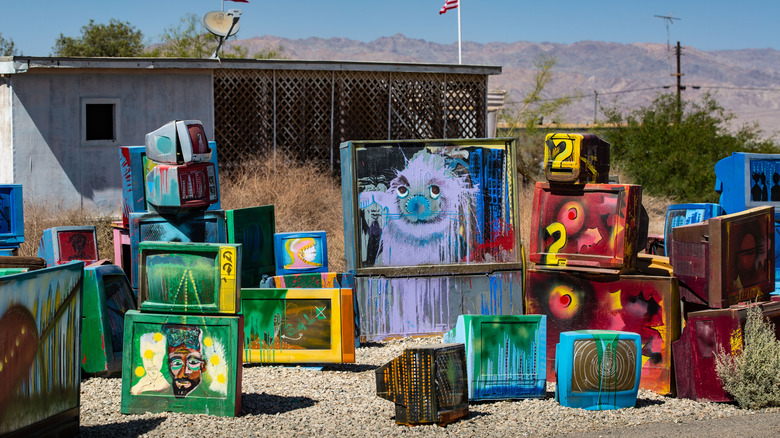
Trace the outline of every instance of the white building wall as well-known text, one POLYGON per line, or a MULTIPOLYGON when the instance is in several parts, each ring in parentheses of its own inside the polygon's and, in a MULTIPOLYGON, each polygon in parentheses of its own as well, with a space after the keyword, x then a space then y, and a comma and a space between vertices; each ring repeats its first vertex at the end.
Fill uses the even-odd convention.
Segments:
POLYGON ((13 183, 13 151, 11 117, 11 104, 10 77, 0 77, 0 184, 8 184, 13 183))
POLYGON ((24 185, 25 200, 44 203, 55 208, 95 208, 103 212, 121 213, 121 178, 118 146, 87 146, 82 143, 82 98, 100 98, 119 99, 118 141, 120 145, 143 145, 145 134, 174 119, 196 119, 202 121, 209 137, 213 139, 214 126, 213 105, 213 80, 210 70, 162 70, 151 71, 111 70, 53 69, 46 71, 29 71, 13 76, 13 141, 14 147, 13 180, 24 185))

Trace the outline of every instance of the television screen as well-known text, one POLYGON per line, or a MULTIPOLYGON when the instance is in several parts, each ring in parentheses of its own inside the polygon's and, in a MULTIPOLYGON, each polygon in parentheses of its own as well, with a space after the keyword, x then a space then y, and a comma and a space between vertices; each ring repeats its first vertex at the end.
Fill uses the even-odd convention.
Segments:
POLYGON ((147 241, 139 243, 139 307, 142 311, 184 313, 220 313, 233 314, 238 313, 240 304, 240 269, 242 257, 242 248, 240 244, 217 243, 192 243, 147 241))
POLYGON ((328 272, 327 257, 327 244, 325 231, 311 231, 304 232, 274 233, 274 250, 276 262, 276 271, 277 275, 307 272, 328 272))
POLYGON ((665 222, 664 240, 665 244, 665 256, 670 257, 673 250, 670 245, 672 234, 672 229, 682 225, 688 225, 702 222, 712 217, 725 214, 724 210, 719 204, 705 203, 696 203, 692 204, 674 204, 667 207, 665 222))
POLYGON ((242 244, 241 287, 247 287, 258 288, 264 276, 274 276, 276 271, 274 245, 275 223, 274 205, 260 206, 226 211, 227 242, 242 244))
POLYGON ((743 346, 743 334, 748 308, 756 306, 760 306, 764 318, 775 325, 775 336, 780 338, 780 302, 773 301, 754 303, 744 303, 722 309, 714 309, 692 312, 688 314, 685 328, 679 340, 673 343, 674 363, 678 397, 707 402, 734 402, 733 397, 724 390, 716 371, 716 355, 720 349, 726 354, 739 354, 743 346))
POLYGON ((671 344, 680 337, 681 310, 677 277, 653 275, 610 275, 563 270, 528 269, 526 278, 527 286, 525 290, 526 314, 547 315, 547 377, 549 381, 555 380, 554 371, 555 345, 561 332, 592 329, 599 330, 617 330, 638 333, 641 337, 642 345, 641 388, 667 396, 674 392, 673 382, 671 344))
POLYGON ((243 318, 239 315, 230 316, 186 315, 145 313, 130 309, 125 315, 124 351, 122 373, 121 412, 125 414, 135 414, 169 412, 215 415, 232 417, 241 414, 242 350, 243 318))
POLYGON ((642 214, 641 197, 641 186, 612 184, 556 185, 538 182, 535 187, 532 211, 529 258, 533 262, 549 268, 575 267, 579 269, 593 268, 617 272, 630 272, 635 265, 638 250, 645 247, 647 232, 642 214))
POLYGON ((0 246, 5 247, 12 246, 16 247, 24 241, 24 224, 23 207, 22 184, 0 184, 0 246))
POLYGON ((325 288, 309 289, 241 289, 241 312, 245 321, 244 344, 244 361, 248 363, 351 363, 355 361, 354 322, 354 314, 352 289, 325 288))
POLYGON ((42 234, 38 249, 37 256, 46 260, 47 266, 50 266, 67 263, 74 260, 80 260, 89 264, 95 262, 99 259, 95 226, 64 226, 45 229, 42 234))
POLYGON ((547 135, 545 139, 544 162, 545 175, 548 181, 555 182, 582 183, 609 183, 610 155, 610 144, 595 135, 590 134, 552 133, 547 135))
POLYGON ((691 291, 693 301, 697 297, 705 304, 713 308, 722 308, 748 300, 764 301, 769 299, 769 294, 775 290, 775 260, 774 256, 775 236, 774 207, 764 206, 736 213, 711 218, 705 223, 678 227, 672 230, 672 245, 674 250, 670 260, 681 283, 691 291))
POLYGON ((177 213, 186 209, 206 209, 209 205, 217 202, 219 198, 218 188, 216 182, 216 171, 213 163, 195 163, 180 165, 157 164, 150 160, 146 160, 146 200, 150 211, 177 213))
POLYGON ((172 164, 184 164, 194 162, 207 162, 211 160, 211 152, 202 123, 196 120, 174 120, 147 134, 145 144, 147 158, 159 163, 172 164))
POLYGON ((582 330, 561 333, 559 342, 556 348, 555 365, 557 380, 555 398, 562 406, 590 410, 605 410, 635 407, 638 392, 642 362, 641 351, 643 347, 638 333, 604 330, 582 330))
POLYGON ((402 268, 424 266, 428 272, 437 274, 461 272, 464 267, 484 272, 508 264, 516 266, 522 262, 518 222, 515 140, 493 139, 403 141, 363 141, 342 143, 341 150, 346 256, 346 270, 357 274, 390 275, 402 268))
POLYGON ((3 416, 0 422, 0 436, 77 436, 79 432, 80 385, 82 380, 80 346, 82 319, 82 294, 83 262, 72 262, 67 264, 40 269, 0 278, 0 351, 3 357, 0 381, 0 410, 3 416))
POLYGON ((465 350, 463 344, 435 344, 426 346, 405 349, 403 353, 388 363, 376 369, 376 387, 378 396, 395 403, 397 424, 413 425, 431 423, 445 425, 467 416, 469 399, 467 385, 465 350))
POLYGON ((136 308, 134 297, 125 273, 117 265, 108 265, 89 266, 84 269, 82 333, 81 337, 82 365, 82 372, 90 374, 113 374, 121 371, 123 344, 124 316, 127 311, 136 308))
POLYGON ((139 287, 138 277, 139 249, 139 243, 145 241, 178 242, 221 243, 226 242, 224 211, 219 210, 215 211, 197 211, 165 216, 155 213, 134 213, 130 215, 131 269, 131 285, 135 288, 139 287))
POLYGON ((543 398, 546 394, 547 366, 546 359, 546 315, 460 315, 455 328, 443 335, 443 343, 465 343, 468 383, 469 400, 543 398))

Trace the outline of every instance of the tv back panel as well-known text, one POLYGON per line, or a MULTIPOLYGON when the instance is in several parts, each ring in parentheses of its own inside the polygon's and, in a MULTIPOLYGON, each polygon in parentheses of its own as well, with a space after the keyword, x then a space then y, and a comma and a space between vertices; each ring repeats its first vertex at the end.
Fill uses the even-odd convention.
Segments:
POLYGON ((82 358, 81 366, 84 373, 107 375, 121 372, 122 362, 124 323, 124 316, 127 311, 136 309, 135 298, 125 272, 116 265, 108 264, 86 267, 84 271, 81 344, 82 358))
POLYGON ((121 410, 122 414, 136 414, 170 412, 213 415, 233 417, 241 414, 241 403, 243 319, 240 315, 227 316, 182 315, 147 313, 130 310, 125 315, 124 348, 122 375, 121 410))
POLYGON ((24 241, 23 190, 21 184, 0 184, 0 247, 17 247, 24 241))
POLYGON ((185 210, 204 210, 210 205, 218 202, 219 198, 215 165, 209 162, 201 163, 189 163, 180 165, 160 164, 146 159, 146 174, 145 178, 147 210, 165 213, 178 213, 185 210))
POLYGON ((672 232, 673 251, 671 261, 675 273, 683 286, 692 292, 682 292, 682 297, 708 306, 712 308, 725 308, 743 301, 764 301, 769 299, 769 294, 775 290, 775 236, 774 207, 764 206, 736 213, 714 217, 703 223, 674 228, 672 232))
POLYGON ((535 187, 532 211, 529 258, 533 262, 546 268, 573 269, 598 269, 611 272, 629 272, 634 269, 637 253, 646 240, 646 229, 643 225, 641 199, 641 186, 612 184, 556 185, 538 182, 535 187))
POLYGON ((468 384, 469 400, 486 400, 542 398, 546 395, 547 368, 546 357, 547 350, 546 315, 460 315, 455 328, 443 335, 443 343, 465 343, 468 384))
POLYGON ((42 236, 39 245, 37 255, 45 260, 47 266, 52 266, 67 263, 73 260, 79 260, 84 261, 87 265, 93 263, 99 259, 97 241, 96 230, 95 226, 61 226, 43 230, 42 236))
POLYGON ((515 140, 508 138, 491 139, 351 141, 341 144, 342 186, 342 200, 344 208, 346 271, 362 275, 419 275, 420 270, 428 274, 471 273, 518 267, 523 259, 519 232, 515 140))
POLYGON ((468 404, 467 373, 464 344, 435 344, 421 347, 408 348, 399 356, 376 370, 376 387, 378 396, 395 403, 396 424, 414 425, 434 423, 444 425, 468 416, 468 404))
POLYGON ((576 183, 608 183, 610 166, 610 144, 593 134, 551 133, 545 136, 544 163, 544 169, 547 180, 551 182, 576 183))
POLYGON ((194 162, 210 162, 212 152, 201 122, 196 120, 174 120, 147 134, 145 140, 145 146, 147 158, 159 163, 172 164, 184 164, 194 162))
POLYGON ((328 272, 326 231, 310 231, 306 232, 274 233, 274 249, 277 275, 311 272, 328 272))
POLYGON ((226 237, 224 213, 221 209, 217 211, 200 211, 188 212, 173 216, 166 216, 155 213, 131 213, 130 218, 131 272, 130 280, 133 287, 138 289, 139 243, 145 241, 180 242, 220 243, 226 242, 226 237))
POLYGON ((242 244, 241 287, 250 288, 258 288, 264 276, 275 276, 276 270, 274 247, 275 217, 273 204, 225 211, 226 217, 227 242, 242 244))
POLYGON ((241 313, 245 319, 244 344, 244 363, 353 363, 355 359, 355 343, 353 295, 351 289, 325 288, 299 289, 241 289, 241 313))
POLYGON ((242 249, 241 244, 217 243, 194 243, 145 241, 139 243, 139 283, 138 292, 139 308, 143 311, 166 313, 237 314, 240 309, 240 292, 242 249))
POLYGON ((687 204, 673 204, 668 206, 665 218, 664 239, 665 245, 664 247, 666 256, 670 258, 673 251, 670 244, 672 236, 672 229, 679 226, 693 224, 702 222, 712 217, 723 215, 725 212, 719 204, 707 203, 689 203, 687 204))
POLYGON ((642 345, 640 335, 636 333, 604 330, 581 330, 561 333, 555 356, 556 363, 555 368, 557 379, 555 398, 562 406, 590 410, 606 410, 635 407, 638 393, 642 363, 642 345))

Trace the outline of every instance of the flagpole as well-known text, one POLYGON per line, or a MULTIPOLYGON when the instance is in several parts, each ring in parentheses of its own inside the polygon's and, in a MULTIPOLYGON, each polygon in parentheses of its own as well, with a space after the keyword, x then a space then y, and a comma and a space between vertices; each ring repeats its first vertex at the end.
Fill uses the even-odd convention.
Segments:
POLYGON ((458 5, 458 46, 459 60, 459 64, 462 64, 461 38, 461 8, 462 0, 459 0, 458 5))

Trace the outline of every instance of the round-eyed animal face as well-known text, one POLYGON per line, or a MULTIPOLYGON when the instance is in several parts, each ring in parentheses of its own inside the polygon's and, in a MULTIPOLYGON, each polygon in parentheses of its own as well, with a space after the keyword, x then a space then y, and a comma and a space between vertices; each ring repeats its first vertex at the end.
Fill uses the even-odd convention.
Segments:
POLYGON ((442 205, 443 201, 442 196, 442 191, 440 183, 436 180, 420 181, 411 182, 405 176, 401 175, 390 184, 395 193, 400 215, 404 219, 408 222, 413 223, 422 223, 436 221, 441 219, 442 205))

